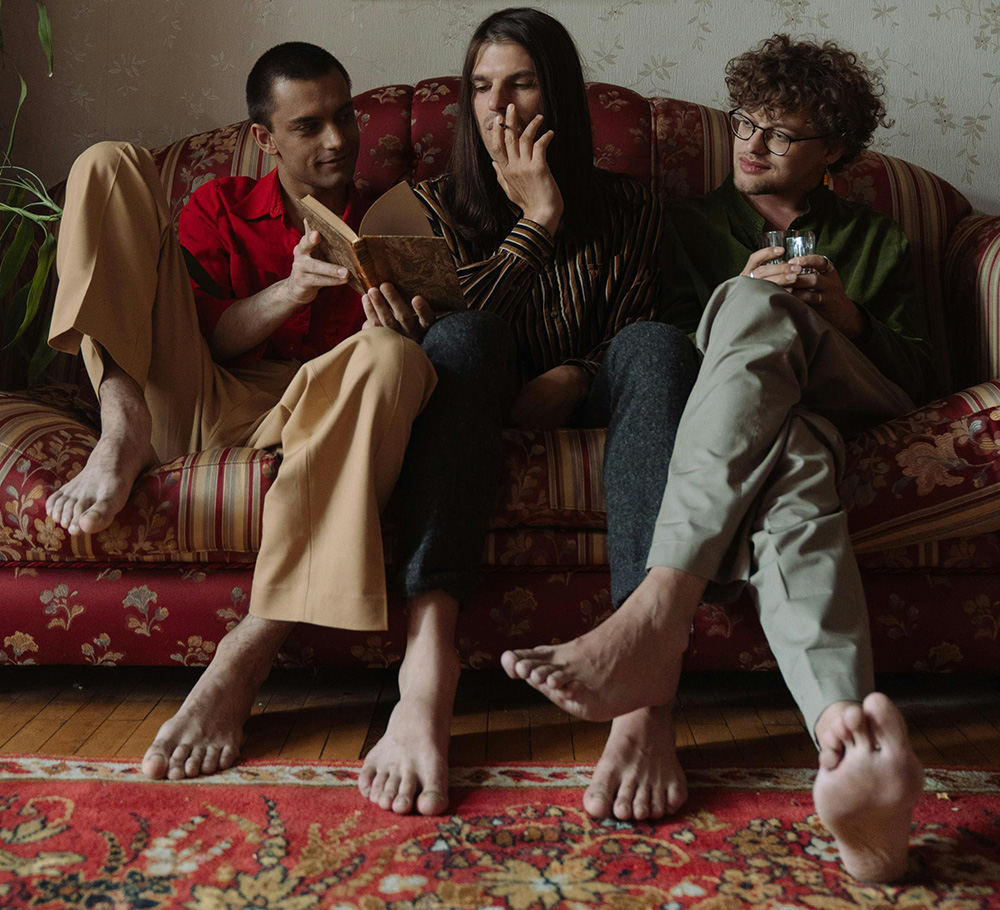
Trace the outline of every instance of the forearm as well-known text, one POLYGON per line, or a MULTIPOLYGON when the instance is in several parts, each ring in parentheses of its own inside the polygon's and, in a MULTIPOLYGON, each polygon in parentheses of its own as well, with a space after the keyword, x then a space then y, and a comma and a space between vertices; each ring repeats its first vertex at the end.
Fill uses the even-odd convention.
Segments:
POLYGON ((301 304, 294 300, 288 292, 288 279, 275 283, 254 295, 238 300, 228 307, 219 319, 209 344, 213 359, 222 364, 251 350, 269 338, 291 315, 301 304))

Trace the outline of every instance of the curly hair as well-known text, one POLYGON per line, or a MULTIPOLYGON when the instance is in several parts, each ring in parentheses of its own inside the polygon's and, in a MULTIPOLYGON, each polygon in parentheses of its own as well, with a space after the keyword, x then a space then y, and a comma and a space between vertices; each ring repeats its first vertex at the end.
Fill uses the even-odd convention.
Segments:
POLYGON ((726 81, 732 104, 749 112, 762 111, 769 117, 785 113, 803 114, 810 127, 819 133, 837 135, 844 148, 844 155, 830 167, 838 171, 869 144, 876 127, 891 125, 882 100, 885 90, 882 78, 859 61, 857 55, 828 40, 821 45, 805 41, 793 42, 787 34, 776 34, 761 43, 759 47, 732 59, 726 66, 726 81))

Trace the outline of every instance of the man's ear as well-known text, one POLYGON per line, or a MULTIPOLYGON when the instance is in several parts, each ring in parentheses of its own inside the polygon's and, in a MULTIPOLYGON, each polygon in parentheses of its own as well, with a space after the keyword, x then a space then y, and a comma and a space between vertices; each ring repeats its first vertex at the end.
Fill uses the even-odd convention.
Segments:
POLYGON ((826 163, 828 167, 841 159, 845 153, 844 144, 840 141, 834 140, 826 145, 826 163))
POLYGON ((251 124, 251 132, 254 139, 258 146, 267 154, 273 157, 277 156, 278 151, 271 133, 267 127, 258 123, 251 124))

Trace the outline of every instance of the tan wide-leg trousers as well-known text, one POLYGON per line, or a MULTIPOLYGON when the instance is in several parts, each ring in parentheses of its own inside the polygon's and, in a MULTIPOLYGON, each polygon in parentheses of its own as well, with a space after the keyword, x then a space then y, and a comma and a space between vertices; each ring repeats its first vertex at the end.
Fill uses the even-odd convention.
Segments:
POLYGON ((746 583, 757 604, 762 626, 788 686, 799 705, 811 734, 822 711, 837 700, 861 700, 874 686, 868 618, 864 594, 837 489, 845 457, 840 432, 851 433, 907 412, 914 406, 903 390, 885 378, 850 341, 801 301, 765 281, 738 277, 720 286, 707 305, 696 336, 704 359, 679 427, 648 563, 682 569, 711 581, 705 598, 729 599, 746 583))
POLYGON ((250 611, 260 617, 352 629, 380 629, 386 627, 386 601, 380 515, 398 476, 413 421, 425 405, 437 381, 434 371, 419 345, 383 328, 361 332, 306 364, 265 361, 228 371, 214 362, 200 332, 192 289, 156 167, 147 151, 128 144, 102 142, 82 154, 70 171, 57 257, 60 280, 49 337, 51 346, 69 353, 82 352, 92 382, 98 393, 108 355, 142 388, 153 419, 152 445, 162 461, 200 449, 239 445, 283 448, 282 465, 264 503, 262 540, 252 587, 250 611))

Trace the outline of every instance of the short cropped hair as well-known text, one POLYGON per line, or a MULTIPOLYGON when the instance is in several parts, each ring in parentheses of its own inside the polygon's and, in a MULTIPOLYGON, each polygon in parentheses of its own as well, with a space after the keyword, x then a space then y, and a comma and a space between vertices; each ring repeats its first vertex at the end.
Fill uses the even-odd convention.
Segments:
POLYGON ((776 34, 761 43, 757 48, 732 59, 726 66, 726 81, 732 105, 748 111, 763 111, 769 118, 781 113, 801 114, 818 134, 832 134, 844 145, 844 155, 830 167, 838 171, 869 144, 877 126, 890 126, 882 100, 885 90, 882 78, 859 61, 857 55, 828 40, 821 45, 807 41, 793 42, 787 34, 776 34))
POLYGON ((340 71, 350 91, 351 79, 344 66, 334 56, 324 49, 306 42, 287 42, 272 47, 257 60, 248 76, 246 86, 246 100, 250 121, 272 129, 273 99, 273 86, 278 79, 309 80, 323 77, 333 70, 340 71))

